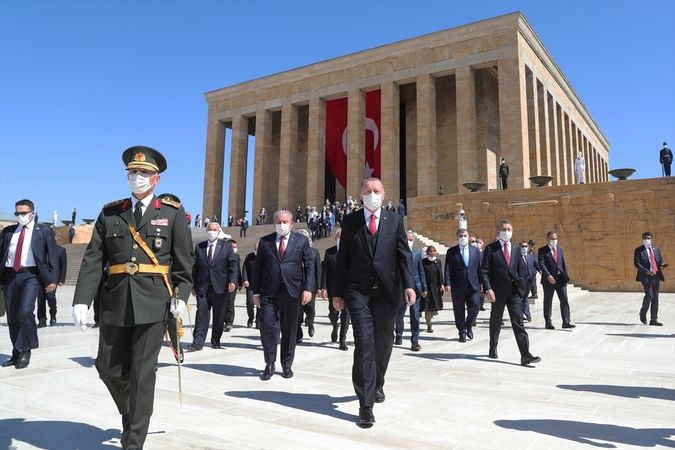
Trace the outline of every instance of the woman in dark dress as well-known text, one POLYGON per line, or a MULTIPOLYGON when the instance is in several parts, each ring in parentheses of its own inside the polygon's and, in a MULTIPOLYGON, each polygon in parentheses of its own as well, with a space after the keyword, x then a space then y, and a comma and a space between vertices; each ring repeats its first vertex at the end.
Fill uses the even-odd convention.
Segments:
POLYGON ((443 291, 443 278, 440 260, 437 259, 437 252, 434 246, 429 246, 426 251, 427 257, 422 261, 427 284, 427 295, 421 300, 420 310, 424 312, 427 325, 427 332, 432 333, 433 331, 431 320, 433 316, 437 315, 439 310, 443 309, 442 293, 443 291))

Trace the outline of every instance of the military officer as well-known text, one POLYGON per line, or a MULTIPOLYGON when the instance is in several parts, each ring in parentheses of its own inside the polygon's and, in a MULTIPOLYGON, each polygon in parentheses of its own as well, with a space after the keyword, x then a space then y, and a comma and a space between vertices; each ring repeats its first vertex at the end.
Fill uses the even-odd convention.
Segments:
POLYGON ((102 276, 102 267, 108 265, 108 279, 101 290, 100 309, 100 332, 98 353, 95 364, 100 377, 108 389, 122 417, 123 432, 121 442, 123 449, 142 448, 146 437, 153 408, 155 379, 155 367, 162 341, 165 320, 171 313, 175 317, 185 310, 185 302, 191 289, 192 244, 183 207, 171 198, 157 198, 153 192, 167 166, 165 158, 157 150, 143 146, 135 146, 124 151, 122 158, 126 168, 131 197, 105 204, 96 222, 94 233, 84 255, 73 300, 73 322, 83 331, 86 327, 86 312, 95 296, 102 276), (169 302, 175 288, 179 289, 180 299, 169 302))

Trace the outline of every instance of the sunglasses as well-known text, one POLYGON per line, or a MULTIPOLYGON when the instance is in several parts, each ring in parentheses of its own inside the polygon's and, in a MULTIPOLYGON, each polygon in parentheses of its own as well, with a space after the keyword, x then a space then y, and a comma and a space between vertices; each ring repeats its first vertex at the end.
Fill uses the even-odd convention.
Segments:
POLYGON ((14 216, 17 217, 21 215, 29 214, 33 213, 33 211, 30 211, 26 212, 14 212, 14 216))

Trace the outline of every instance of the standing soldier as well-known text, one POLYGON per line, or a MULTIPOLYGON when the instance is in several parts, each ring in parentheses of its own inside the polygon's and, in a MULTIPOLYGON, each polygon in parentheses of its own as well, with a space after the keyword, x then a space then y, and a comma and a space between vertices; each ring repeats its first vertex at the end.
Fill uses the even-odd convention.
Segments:
POLYGON ((86 312, 96 294, 102 275, 102 267, 108 265, 108 280, 101 289, 99 349, 95 364, 100 377, 108 389, 122 417, 123 432, 121 443, 123 448, 143 448, 153 408, 156 364, 164 330, 163 322, 170 313, 175 317, 185 310, 185 302, 192 287, 191 266, 191 244, 184 208, 170 198, 158 198, 152 193, 167 165, 162 154, 150 147, 137 146, 127 149, 122 155, 132 196, 105 205, 96 222, 94 233, 84 255, 73 301, 73 319, 76 327, 85 330, 86 312), (176 288, 181 298, 170 304, 169 300, 176 288))

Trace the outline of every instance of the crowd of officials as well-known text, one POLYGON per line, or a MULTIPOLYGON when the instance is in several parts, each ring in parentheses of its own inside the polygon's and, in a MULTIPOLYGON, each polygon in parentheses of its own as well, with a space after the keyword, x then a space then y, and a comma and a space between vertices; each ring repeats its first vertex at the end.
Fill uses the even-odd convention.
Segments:
MULTIPOLYGON (((460 214, 456 240, 441 265, 435 246, 427 246, 424 252, 414 249, 414 234, 404 228, 405 205, 384 205, 385 187, 378 178, 366 178, 361 184, 360 201, 349 198, 342 204, 327 203, 321 208, 297 208, 295 213, 283 208, 271 215, 275 231, 259 239, 254 250, 240 262, 236 240, 226 240, 215 215, 206 225, 207 239, 194 248, 186 214, 178 198, 170 194, 154 195, 154 190, 168 164, 160 151, 139 145, 125 150, 122 156, 131 196, 104 205, 82 260, 71 311, 75 327, 86 330, 88 308, 95 302, 95 320, 99 327, 99 345, 95 366, 122 416, 122 447, 143 448, 154 403, 155 369, 165 330, 175 348, 189 293, 197 297, 197 310, 191 349, 198 352, 203 348, 211 321, 210 347, 220 349, 222 336, 233 327, 236 290, 246 288, 247 326, 259 328, 265 365, 259 378, 268 380, 277 373, 276 363, 279 359, 282 378, 292 378, 296 345, 304 339, 303 321, 310 339, 314 334, 316 296, 329 301, 331 340, 347 351, 347 331, 351 324, 354 344, 352 382, 359 401, 358 427, 368 428, 374 425, 373 404, 385 402, 385 376, 394 344, 401 345, 406 310, 410 313, 411 351, 419 351, 420 315, 423 311, 428 333, 433 333, 433 319, 443 307, 443 293, 451 295, 459 343, 473 339, 476 317, 484 302, 492 303, 489 324, 489 357, 496 360, 504 310, 508 312, 523 366, 542 361, 530 352, 529 337, 523 321, 532 320, 528 300, 539 271, 544 295, 543 310, 546 329, 554 329, 552 307, 554 294, 559 298, 561 327, 574 329, 566 290, 569 279, 567 262, 555 231, 547 232, 547 242, 535 252, 534 241, 511 242, 515 225, 508 220, 498 222, 494 239, 488 244, 469 232, 465 215, 460 214), (322 256, 312 247, 313 240, 330 236, 336 241, 322 256), (310 230, 293 231, 293 226, 304 218, 310 230)), ((26 368, 38 343, 34 311, 36 299, 50 303, 58 284, 63 282, 65 261, 50 228, 35 222, 35 207, 30 200, 19 200, 14 206, 18 225, 4 228, 0 237, 0 272, 13 351, 2 367, 26 368)), ((652 234, 645 232, 642 245, 635 250, 634 264, 646 294, 639 314, 640 322, 658 326, 658 292, 665 264, 658 248, 652 245, 652 234)), ((265 223, 267 215, 263 209, 257 221, 265 223)), ((179 364, 184 355, 176 349, 174 353, 179 364)))

